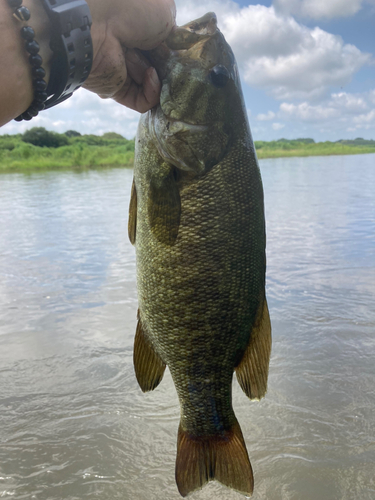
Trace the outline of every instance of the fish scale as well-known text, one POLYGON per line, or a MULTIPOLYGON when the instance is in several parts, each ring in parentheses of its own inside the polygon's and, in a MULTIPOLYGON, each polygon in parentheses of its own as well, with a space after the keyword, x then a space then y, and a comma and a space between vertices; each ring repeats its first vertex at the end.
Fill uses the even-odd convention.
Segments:
POLYGON ((213 479, 250 496, 253 488, 253 474, 241 431, 232 408, 232 378, 235 369, 241 387, 250 398, 259 398, 265 395, 271 344, 271 332, 265 296, 265 231, 262 184, 233 54, 217 27, 215 14, 208 14, 201 19, 174 30, 162 48, 148 54, 162 81, 161 104, 141 117, 136 140, 134 179, 129 214, 129 236, 136 248, 139 315, 134 351, 135 372, 142 391, 152 390, 160 383, 166 366, 169 367, 181 406, 181 416, 177 443, 176 480, 180 493, 184 496, 213 479), (162 111, 165 100, 165 110, 173 110, 173 119, 162 111), (201 106, 194 105, 198 90, 201 106), (215 84, 217 73, 221 77, 215 84))

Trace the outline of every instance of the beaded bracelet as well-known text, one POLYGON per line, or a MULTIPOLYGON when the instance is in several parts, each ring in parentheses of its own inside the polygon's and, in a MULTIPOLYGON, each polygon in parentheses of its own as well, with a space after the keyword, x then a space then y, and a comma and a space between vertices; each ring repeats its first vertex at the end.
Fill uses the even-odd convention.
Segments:
MULTIPOLYGON (((85 0, 40 0, 49 18, 50 24, 50 48, 52 52, 51 69, 48 87, 44 79, 46 73, 42 66, 43 61, 39 53, 40 48, 38 43, 34 40, 35 32, 30 26, 24 26, 21 30, 21 35, 25 42, 26 51, 30 54, 29 59, 32 69, 34 99, 29 108, 15 119, 17 121, 28 120, 37 115, 43 109, 47 109, 66 100, 83 84, 90 74, 93 60, 93 46, 90 31, 92 20, 89 8, 85 0)), ((15 9, 13 15, 21 22, 30 20, 30 11, 22 5, 22 0, 7 0, 10 7, 15 9)))
MULTIPOLYGON (((17 121, 29 120, 38 115, 39 111, 43 110, 48 96, 46 91, 47 87, 47 83, 44 79, 46 73, 42 66, 43 61, 41 57, 38 53, 40 49, 39 44, 34 40, 35 36, 34 30, 29 26, 23 26, 20 31, 22 37, 25 41, 25 48, 29 54, 29 61, 32 67, 32 71, 34 95, 34 100, 27 110, 14 119, 17 121)), ((15 9, 13 15, 18 21, 27 22, 30 18, 30 11, 24 6, 22 6, 22 0, 7 0, 10 7, 15 9)))

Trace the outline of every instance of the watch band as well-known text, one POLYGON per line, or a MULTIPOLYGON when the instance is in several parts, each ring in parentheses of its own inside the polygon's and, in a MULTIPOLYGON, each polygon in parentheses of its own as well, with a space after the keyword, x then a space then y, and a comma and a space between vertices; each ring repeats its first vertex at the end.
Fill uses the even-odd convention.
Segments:
POLYGON ((47 89, 48 98, 45 103, 45 110, 67 99, 82 85, 89 75, 92 66, 93 50, 90 29, 92 20, 88 5, 84 0, 41 0, 51 22, 51 36, 50 47, 53 52, 51 67, 50 78, 47 89))

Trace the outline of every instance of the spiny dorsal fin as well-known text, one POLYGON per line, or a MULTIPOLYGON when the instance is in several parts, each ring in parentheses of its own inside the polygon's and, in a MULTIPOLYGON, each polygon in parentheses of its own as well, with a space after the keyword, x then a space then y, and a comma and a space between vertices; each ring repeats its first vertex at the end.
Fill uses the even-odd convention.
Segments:
POLYGON ((136 235, 137 213, 137 195, 134 178, 133 179, 129 209, 128 234, 130 242, 134 245, 136 240, 136 235))
POLYGON ((141 320, 138 319, 134 344, 133 360, 136 377, 139 384, 143 392, 151 391, 157 387, 163 377, 166 366, 160 357, 155 351, 151 343, 146 336, 142 328, 141 320))
POLYGON ((151 180, 148 203, 148 213, 151 230, 154 235, 160 242, 170 246, 174 245, 178 234, 180 222, 181 210, 181 203, 179 191, 174 175, 174 168, 170 167, 166 175, 161 178, 151 180))
POLYGON ((194 490, 202 488, 209 481, 215 479, 227 486, 248 496, 252 495, 254 482, 252 469, 240 427, 237 420, 232 427, 221 436, 203 436, 195 437, 183 430, 180 423, 178 433, 176 467, 176 481, 180 494, 184 497, 194 490))
POLYGON ((239 364, 235 370, 238 381, 245 394, 251 399, 260 399, 265 396, 267 389, 267 384, 269 364, 271 351, 271 326, 266 298, 264 300, 259 309, 256 321, 251 333, 250 340, 245 352, 239 364))

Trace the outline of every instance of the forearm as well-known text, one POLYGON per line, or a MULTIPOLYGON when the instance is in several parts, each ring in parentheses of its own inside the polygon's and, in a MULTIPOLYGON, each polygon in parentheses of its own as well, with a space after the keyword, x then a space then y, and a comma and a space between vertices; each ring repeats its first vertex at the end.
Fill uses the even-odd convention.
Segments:
POLYGON ((48 75, 44 78, 48 83, 49 69, 49 61, 52 54, 49 48, 49 21, 40 0, 24 0, 23 5, 30 10, 31 18, 27 23, 22 23, 16 20, 13 16, 14 9, 10 8, 6 0, 0 0, 0 44, 2 48, 0 80, 1 93, 0 98, 0 127, 26 110, 33 101, 33 91, 31 71, 31 66, 28 59, 29 55, 25 50, 24 41, 20 34, 21 27, 27 24, 35 30, 35 39, 40 46, 40 54, 43 60, 43 67, 48 75))
MULTIPOLYGON (((86 0, 92 16, 91 34, 93 45, 93 62, 91 72, 84 85, 88 89, 105 98, 114 98, 117 102, 143 113, 156 105, 160 94, 160 84, 156 71, 150 68, 150 63, 136 49, 151 49, 163 42, 173 27, 175 20, 175 6, 173 0, 86 0)), ((27 23, 21 23, 13 17, 14 8, 9 7, 7 0, 0 0, 0 43, 2 48, 0 80, 0 126, 25 112, 33 101, 33 86, 31 66, 20 31, 26 24, 35 30, 35 40, 40 46, 40 54, 43 60, 43 67, 47 74, 44 80, 48 82, 52 53, 49 48, 49 43, 51 24, 40 0, 24 0, 22 4, 30 10, 31 18, 27 23)))

